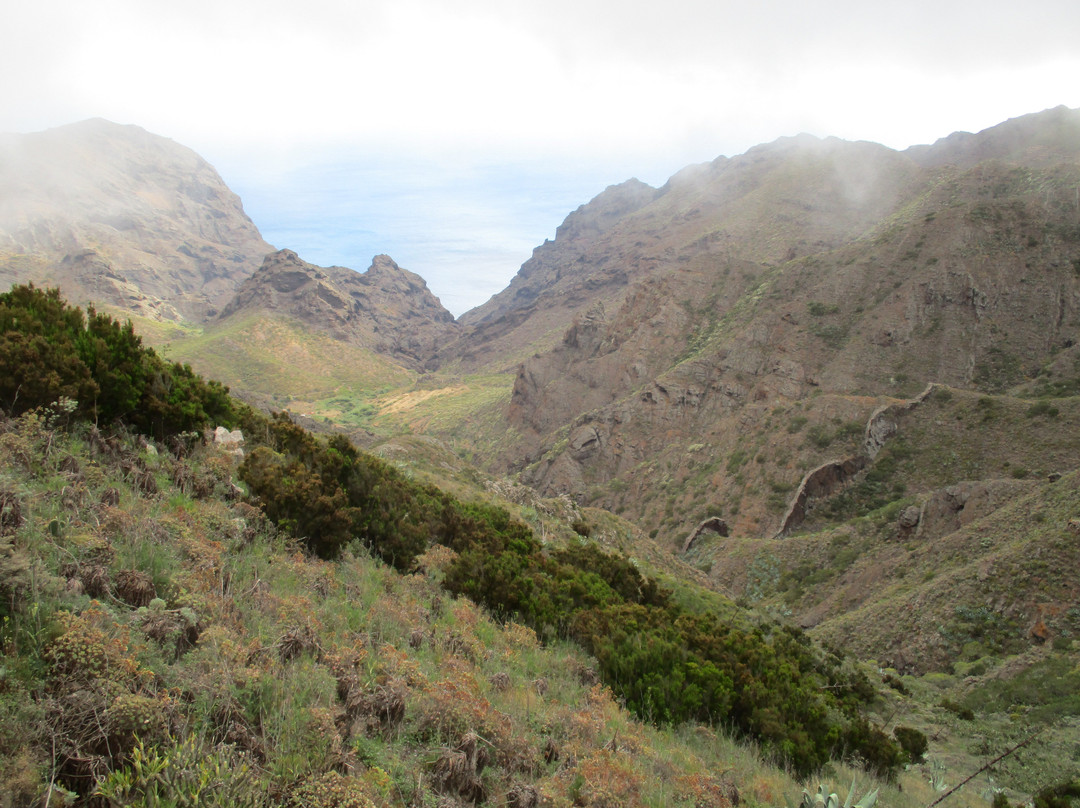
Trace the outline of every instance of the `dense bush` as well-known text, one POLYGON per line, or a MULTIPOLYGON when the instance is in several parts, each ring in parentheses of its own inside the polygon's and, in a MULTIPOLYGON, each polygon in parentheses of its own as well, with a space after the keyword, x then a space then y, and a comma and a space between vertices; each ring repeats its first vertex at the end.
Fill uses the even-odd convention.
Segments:
POLYGON ((189 366, 167 362, 143 345, 130 322, 124 325, 90 308, 85 318, 81 310, 65 303, 56 289, 44 291, 27 284, 0 295, 0 408, 13 416, 67 398, 77 403, 77 416, 102 424, 122 423, 159 439, 214 423, 233 425, 239 416, 225 386, 201 379, 189 366))
POLYGON ((410 568, 416 556, 425 550, 430 536, 439 532, 439 517, 444 496, 437 489, 412 484, 398 471, 377 458, 359 452, 344 436, 337 435, 322 441, 292 422, 282 412, 265 422, 265 445, 259 446, 246 457, 239 474, 267 515, 282 527, 303 540, 311 550, 323 558, 334 558, 345 545, 357 538, 388 563, 400 569, 410 568))
POLYGON ((1074 808, 1080 800, 1080 779, 1074 779, 1043 788, 1036 795, 1034 799, 1034 808, 1074 808))
POLYGON ((802 633, 792 628, 748 631, 721 623, 712 615, 688 613, 669 601, 666 593, 641 575, 626 557, 606 554, 595 545, 578 544, 545 555, 535 541, 522 536, 514 541, 500 541, 494 532, 487 543, 461 548, 457 559, 449 566, 444 583, 453 593, 464 594, 498 613, 520 619, 544 635, 558 632, 576 641, 597 659, 602 677, 637 715, 660 724, 694 721, 723 724, 761 743, 766 750, 804 777, 827 762, 831 754, 863 760, 886 776, 899 766, 901 755, 898 745, 859 716, 859 705, 875 694, 865 677, 841 672, 841 658, 816 652, 802 633))
POLYGON ((894 729, 893 733, 907 757, 908 761, 913 764, 922 762, 928 747, 928 740, 925 734, 916 729, 903 726, 899 726, 894 729))

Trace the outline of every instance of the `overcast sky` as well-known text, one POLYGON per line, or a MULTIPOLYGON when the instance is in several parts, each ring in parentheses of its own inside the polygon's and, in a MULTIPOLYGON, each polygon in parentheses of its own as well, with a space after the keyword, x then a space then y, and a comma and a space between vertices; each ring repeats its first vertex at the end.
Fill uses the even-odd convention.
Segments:
POLYGON ((801 132, 871 140, 899 149, 1061 104, 1080 108, 1080 4, 1073 0, 914 0, 890 4, 856 0, 664 0, 371 0, 38 0, 6 4, 0 16, 8 33, 0 58, 0 132, 31 132, 91 117, 135 124, 191 147, 214 164, 271 244, 295 249, 308 261, 365 269, 380 251, 420 274, 448 308, 458 315, 499 290, 568 213, 610 184, 635 176, 657 186, 685 164, 738 154, 758 143, 801 132))

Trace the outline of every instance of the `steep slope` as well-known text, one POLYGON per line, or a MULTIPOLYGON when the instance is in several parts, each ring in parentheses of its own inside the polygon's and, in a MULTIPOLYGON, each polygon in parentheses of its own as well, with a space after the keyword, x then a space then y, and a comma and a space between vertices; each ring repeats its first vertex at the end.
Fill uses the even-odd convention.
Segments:
POLYGON ((505 291, 460 319, 467 333, 439 356, 446 362, 461 355, 465 367, 476 367, 556 346, 566 328, 599 302, 610 311, 618 309, 633 285, 679 271, 707 272, 733 266, 745 275, 768 265, 839 245, 857 236, 892 211, 909 185, 916 166, 904 157, 879 145, 800 136, 758 147, 738 157, 686 168, 657 191, 636 180, 613 186, 567 217, 553 240, 537 248, 505 291))
POLYGON ((270 248, 243 210, 241 203, 207 162, 185 147, 134 126, 120 126, 98 118, 34 134, 0 137, 0 284, 30 281, 59 286, 73 300, 114 306, 153 319, 202 321, 226 303, 243 279, 252 274, 270 248))
MULTIPOLYGON (((584 501, 627 509, 627 516, 678 532, 713 509, 737 509, 736 530, 765 535, 776 527, 785 507, 779 500, 807 470, 836 456, 845 438, 857 437, 871 410, 894 397, 914 394, 930 380, 997 392, 1033 376, 1052 355, 1080 338, 1080 229, 1075 189, 1080 183, 1080 118, 1052 109, 961 140, 972 156, 986 151, 1014 156, 933 167, 938 151, 918 152, 919 160, 872 145, 794 138, 676 177, 657 198, 596 238, 593 255, 615 253, 662 216, 669 249, 656 273, 636 273, 614 305, 593 306, 569 324, 560 343, 521 363, 506 417, 516 441, 501 454, 502 462, 548 493, 568 492, 584 501), (707 224, 687 225, 689 212, 712 210, 707 224), (733 183, 737 167, 754 182, 733 183), (675 239, 707 230, 696 242, 675 239)), ((947 140, 941 161, 958 147, 947 140)))
POLYGON ((1080 512, 1077 460, 1080 455, 1080 398, 1067 398, 1046 406, 1013 398, 938 387, 917 406, 892 411, 892 434, 866 471, 854 475, 848 484, 821 491, 809 501, 809 516, 793 534, 779 538, 705 536, 681 555, 706 570, 721 591, 791 613, 792 618, 819 635, 903 671, 949 670, 960 655, 969 663, 987 654, 1019 653, 1058 638, 1064 645, 1080 626, 1077 602, 1075 515, 1080 512))

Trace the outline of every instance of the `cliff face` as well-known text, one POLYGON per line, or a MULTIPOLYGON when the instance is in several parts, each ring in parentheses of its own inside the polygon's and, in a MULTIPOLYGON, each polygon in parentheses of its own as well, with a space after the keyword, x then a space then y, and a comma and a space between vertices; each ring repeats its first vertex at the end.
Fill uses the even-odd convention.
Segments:
POLYGON ((456 334, 458 327, 452 316, 429 290, 421 277, 400 267, 387 255, 376 256, 366 273, 339 267, 321 268, 303 261, 292 251, 282 250, 267 256, 260 268, 244 282, 218 319, 218 323, 256 313, 287 317, 298 321, 307 329, 391 358, 407 367, 420 370, 438 346, 456 334))
MULTIPOLYGON (((1054 109, 974 135, 954 136, 931 146, 900 154, 876 145, 799 137, 760 147, 740 157, 686 170, 616 225, 572 240, 586 278, 624 271, 618 293, 576 308, 556 341, 519 364, 506 418, 518 439, 502 453, 502 463, 542 490, 622 509, 650 525, 685 507, 692 521, 710 501, 741 509, 733 529, 763 535, 779 527, 784 507, 765 508, 767 489, 789 490, 809 467, 832 460, 838 446, 810 444, 799 431, 779 430, 778 416, 839 432, 841 423, 863 422, 877 404, 917 393, 930 381, 998 393, 1033 376, 1051 356, 1080 340, 1080 114, 1054 109), (728 462, 747 451, 762 458, 756 468, 728 462), (658 491, 656 479, 668 478, 669 493, 658 491)), ((525 305, 497 315, 512 331, 525 332, 538 313, 557 310, 558 292, 541 291, 525 305)), ((471 335, 482 343, 490 317, 471 335)))
POLYGON ((28 281, 59 286, 73 303, 93 301, 157 319, 203 321, 228 301, 242 280, 252 274, 270 248, 245 214, 240 201, 208 163, 191 150, 134 126, 121 126, 97 119, 34 134, 0 137, 0 281, 5 285, 28 281))

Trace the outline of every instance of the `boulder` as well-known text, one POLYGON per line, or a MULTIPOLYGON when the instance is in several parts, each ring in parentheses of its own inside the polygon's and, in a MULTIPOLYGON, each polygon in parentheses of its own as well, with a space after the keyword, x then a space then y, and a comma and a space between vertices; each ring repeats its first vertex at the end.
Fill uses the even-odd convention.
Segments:
POLYGON ((902 530, 910 530, 918 525, 921 519, 921 508, 915 505, 911 505, 903 509, 900 513, 898 521, 899 525, 902 530))
POLYGON ((242 461, 244 457, 244 451, 242 447, 245 441, 241 430, 237 429, 231 431, 222 426, 218 426, 214 432, 213 439, 214 445, 218 447, 225 453, 229 455, 238 463, 242 461))

